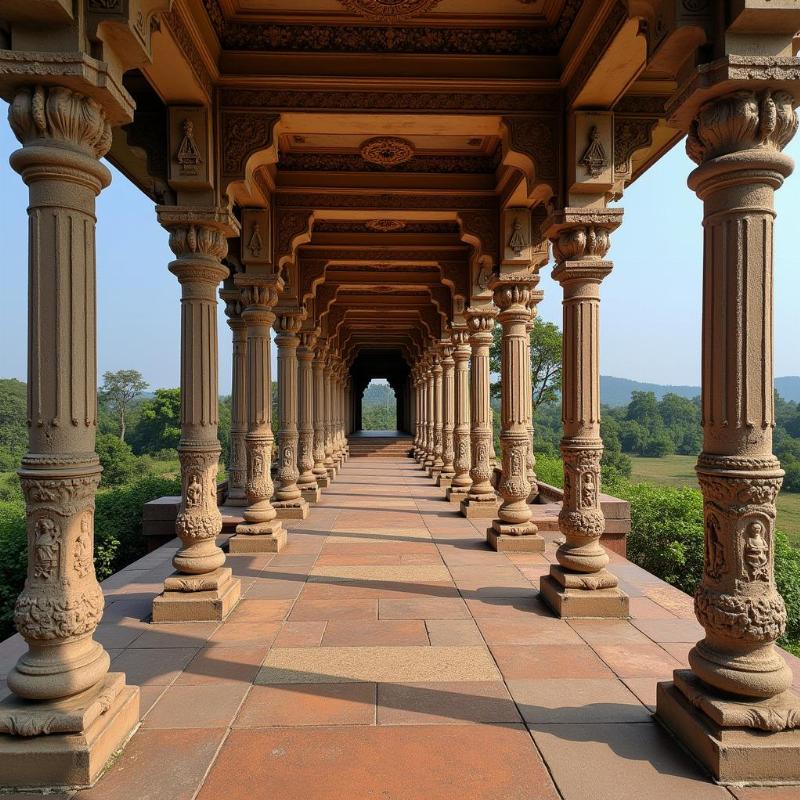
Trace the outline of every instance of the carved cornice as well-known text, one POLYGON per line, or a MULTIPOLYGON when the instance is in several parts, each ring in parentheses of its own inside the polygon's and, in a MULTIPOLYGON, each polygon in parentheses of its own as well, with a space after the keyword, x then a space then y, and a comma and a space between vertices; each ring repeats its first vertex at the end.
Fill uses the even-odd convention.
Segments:
POLYGON ((533 163, 537 180, 554 182, 558 173, 559 159, 558 132, 560 126, 558 116, 532 116, 506 117, 503 121, 509 133, 509 146, 511 150, 527 156, 533 163))
POLYGON ((369 161, 357 154, 289 153, 281 154, 278 164, 280 170, 289 171, 381 172, 386 171, 408 173, 446 173, 491 174, 495 172, 499 163, 498 153, 490 157, 450 155, 422 156, 413 156, 407 160, 395 163, 377 163, 369 161))
POLYGON ((220 125, 222 146, 222 174, 227 177, 243 177, 247 159, 256 152, 272 146, 274 128, 281 115, 261 112, 237 112, 222 110, 220 118, 220 125))
POLYGON ((382 228, 371 225, 371 223, 380 221, 351 222, 321 221, 317 220, 314 225, 314 233, 362 233, 383 232, 413 234, 427 233, 440 234, 459 234, 459 225, 454 222, 406 222, 398 220, 387 220, 402 223, 399 227, 382 228))
POLYGON ((163 13, 159 18, 172 35, 190 68, 208 97, 213 95, 213 79, 196 45, 194 40, 176 7, 172 10, 163 13))
POLYGON ((370 209, 376 208, 387 209, 423 209, 428 210, 497 209, 497 199, 492 195, 425 195, 393 193, 363 194, 326 193, 322 192, 307 193, 281 192, 276 195, 276 203, 278 207, 333 209, 353 208, 370 209))
POLYGON ((278 259, 284 256, 292 254, 292 243, 295 238, 309 229, 309 212, 305 211, 296 211, 278 210, 276 218, 277 244, 277 253, 278 259))
POLYGON ((649 147, 652 143, 652 134, 659 120, 651 117, 631 117, 620 115, 614 115, 614 171, 617 179, 630 177, 632 167, 631 163, 634 154, 637 150, 649 147))
POLYGON ((284 111, 301 109, 326 111, 360 109, 375 111, 480 111, 488 113, 513 113, 557 111, 560 107, 560 95, 556 92, 499 92, 477 91, 473 92, 417 91, 388 91, 289 89, 248 89, 226 88, 219 92, 220 107, 241 109, 250 108, 274 111, 284 111))
POLYGON ((480 241, 482 253, 493 258, 496 266, 499 256, 499 219, 497 214, 491 211, 485 212, 466 211, 459 214, 462 232, 475 237, 480 241))
MULTIPOLYGON (((517 26, 496 27, 436 26, 389 24, 378 25, 282 24, 259 22, 233 22, 226 20, 217 0, 202 0, 222 47, 228 50, 270 52, 374 53, 531 56, 556 55, 571 27, 581 6, 580 0, 566 0, 556 25, 537 28, 517 26)), ((384 18, 384 22, 395 23, 399 21, 384 18)), ((363 4, 370 0, 358 0, 363 4)))

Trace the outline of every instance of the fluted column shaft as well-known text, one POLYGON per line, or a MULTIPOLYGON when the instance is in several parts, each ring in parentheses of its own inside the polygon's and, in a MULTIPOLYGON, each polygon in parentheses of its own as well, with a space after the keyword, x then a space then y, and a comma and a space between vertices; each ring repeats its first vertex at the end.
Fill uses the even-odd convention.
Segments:
POLYGON ((278 378, 278 398, 279 420, 278 443, 279 448, 277 477, 278 483, 275 493, 275 500, 277 504, 299 500, 301 492, 297 484, 298 475, 297 458, 299 437, 298 424, 298 368, 297 349, 299 345, 298 333, 302 322, 296 314, 281 314, 275 319, 276 335, 278 378))
POLYGON ((246 463, 245 438, 247 431, 247 340, 246 323, 241 317, 241 309, 238 290, 224 290, 220 293, 226 301, 226 312, 232 335, 232 374, 230 447, 228 459, 228 490, 226 500, 227 505, 242 506, 247 504, 246 487, 247 468, 246 463))
POLYGON ((699 165, 690 176, 689 185, 704 203, 702 399, 703 449, 696 468, 704 498, 705 534, 705 562, 702 582, 695 595, 695 609, 706 636, 689 652, 690 667, 705 684, 739 696, 768 698, 777 695, 792 684, 792 673, 772 644, 785 630, 786 612, 774 578, 775 501, 784 475, 772 450, 772 431, 775 424, 773 396, 773 250, 774 192, 793 169, 793 160, 781 152, 798 127, 791 95, 781 91, 758 93, 746 91, 723 97, 702 108, 687 141, 687 152, 699 165))
POLYGON ((333 384, 331 358, 329 354, 324 368, 325 416, 325 465, 329 474, 335 471, 333 436, 333 384))
POLYGON ((326 486, 327 477, 325 445, 325 389, 324 366, 324 353, 322 348, 316 348, 312 368, 314 386, 313 393, 313 425, 314 429, 313 448, 313 457, 314 463, 313 472, 318 481, 323 480, 326 486))
POLYGON ((511 535, 524 535, 536 532, 536 527, 530 522, 532 514, 528 502, 530 490, 527 474, 527 460, 530 449, 530 342, 527 327, 531 315, 529 303, 534 281, 521 279, 511 282, 500 282, 494 288, 494 302, 500 309, 498 317, 502 327, 501 348, 501 418, 502 478, 498 491, 502 501, 498 511, 498 525, 494 525, 496 532, 511 535))
POLYGON ((13 621, 29 647, 8 675, 8 687, 18 696, 33 700, 57 700, 101 683, 111 663, 106 650, 91 637, 103 613, 103 598, 94 570, 94 501, 101 470, 95 450, 96 414, 95 198, 110 182, 110 172, 99 161, 111 144, 111 131, 104 114, 93 100, 62 87, 21 89, 9 108, 9 123, 23 147, 12 154, 10 162, 29 188, 28 222, 29 270, 28 335, 28 449, 19 472, 26 503, 28 562, 26 584, 16 603, 13 621))
POLYGON ((424 467, 428 468, 432 466, 435 459, 435 391, 434 362, 433 355, 431 355, 426 371, 426 403, 427 407, 426 412, 426 451, 424 467))
POLYGON ((455 407, 454 430, 454 474, 451 487, 460 491, 468 490, 471 486, 470 470, 471 464, 470 405, 470 379, 468 366, 471 356, 468 330, 460 329, 453 332, 453 339, 455 346, 453 353, 454 365, 454 401, 455 407))
POLYGON ((297 351, 298 364, 299 418, 299 427, 298 463, 299 475, 297 483, 301 490, 314 490, 318 489, 316 477, 314 473, 315 461, 314 422, 314 379, 313 368, 315 335, 307 333, 300 333, 300 345, 297 351))
POLYGON ((470 406, 471 420, 471 445, 472 463, 470 474, 472 483, 468 499, 473 502, 495 502, 495 493, 490 481, 492 472, 491 461, 492 451, 492 411, 490 403, 490 348, 492 341, 492 330, 497 311, 489 307, 477 309, 467 309, 467 322, 470 333, 471 359, 471 402, 470 406))
POLYGON ((450 478, 455 474, 454 463, 455 454, 454 449, 455 392, 455 385, 453 347, 449 342, 441 348, 442 380, 442 462, 441 477, 450 478))
POLYGON ((434 415, 433 434, 433 458, 432 469, 439 471, 443 464, 443 368, 441 362, 441 356, 438 352, 434 355, 433 376, 433 411, 434 415))
POLYGON ((526 373, 529 377, 527 389, 525 395, 528 406, 528 427, 529 445, 526 463, 527 478, 531 488, 529 496, 529 502, 533 502, 539 495, 538 482, 535 470, 536 461, 534 449, 535 428, 534 424, 532 390, 532 366, 530 342, 530 337, 536 323, 537 309, 538 304, 543 298, 544 294, 542 290, 534 288, 531 292, 529 302, 531 310, 530 318, 526 324, 526 330, 529 342, 526 351, 527 362, 526 373))

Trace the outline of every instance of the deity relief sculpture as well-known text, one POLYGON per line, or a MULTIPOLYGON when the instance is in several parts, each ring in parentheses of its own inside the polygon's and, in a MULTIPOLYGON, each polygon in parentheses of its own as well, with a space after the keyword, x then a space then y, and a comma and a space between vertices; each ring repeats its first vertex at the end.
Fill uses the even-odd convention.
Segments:
POLYGON ((765 537, 766 530, 761 520, 754 520, 747 525, 744 532, 743 549, 743 564, 746 577, 751 581, 769 581, 769 546, 765 537))
POLYGON ((714 581, 719 581, 727 569, 725 553, 725 548, 720 537, 719 526, 719 522, 714 514, 709 514, 706 523, 705 558, 705 574, 714 581))
POLYGON ((192 508, 200 506, 202 501, 202 485, 197 474, 192 474, 186 492, 186 504, 188 508, 192 508))
POLYGON ((57 576, 59 572, 61 545, 59 528, 53 520, 47 517, 40 517, 36 523, 34 543, 34 577, 49 581, 53 576, 57 576))
POLYGON ((85 578, 93 568, 92 557, 91 522, 92 518, 90 512, 81 516, 80 529, 73 546, 73 568, 76 575, 80 578, 85 578))
POLYGON ((180 169, 181 175, 197 175, 203 160, 198 146, 194 137, 194 124, 190 119, 185 119, 182 124, 183 136, 180 143, 175 157, 180 169))

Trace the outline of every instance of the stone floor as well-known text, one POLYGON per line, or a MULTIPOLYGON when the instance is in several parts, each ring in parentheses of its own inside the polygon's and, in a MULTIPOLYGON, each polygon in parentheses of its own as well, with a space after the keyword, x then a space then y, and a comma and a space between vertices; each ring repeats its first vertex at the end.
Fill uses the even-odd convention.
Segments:
MULTIPOLYGON (((243 599, 226 623, 152 626, 147 621, 153 597, 160 589, 174 546, 164 546, 105 582, 108 606, 97 636, 112 653, 113 666, 142 688, 142 724, 124 752, 95 788, 72 795, 50 795, 50 800, 295 800, 451 800, 551 800, 706 800, 798 800, 800 788, 729 790, 712 784, 651 718, 656 682, 670 677, 700 633, 689 598, 618 556, 612 565, 631 598, 632 621, 563 621, 553 618, 536 598, 536 587, 554 554, 505 556, 488 550, 484 542, 485 523, 464 520, 410 459, 351 459, 306 521, 288 523, 291 544, 279 555, 237 556, 227 560, 243 581, 243 599)), ((22 647, 18 636, 0 644, 0 677, 6 674, 22 647)))

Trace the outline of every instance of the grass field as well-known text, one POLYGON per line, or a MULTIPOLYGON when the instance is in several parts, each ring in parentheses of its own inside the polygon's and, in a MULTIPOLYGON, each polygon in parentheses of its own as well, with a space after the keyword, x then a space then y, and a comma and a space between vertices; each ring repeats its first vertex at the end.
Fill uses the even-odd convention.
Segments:
MULTIPOLYGON (((673 486, 698 486, 694 470, 696 460, 694 456, 673 455, 660 458, 651 458, 632 456, 633 468, 631 479, 638 482, 646 482, 658 485, 673 486)), ((778 516, 778 528, 786 533, 796 546, 800 546, 800 493, 781 492, 777 500, 778 516)))

